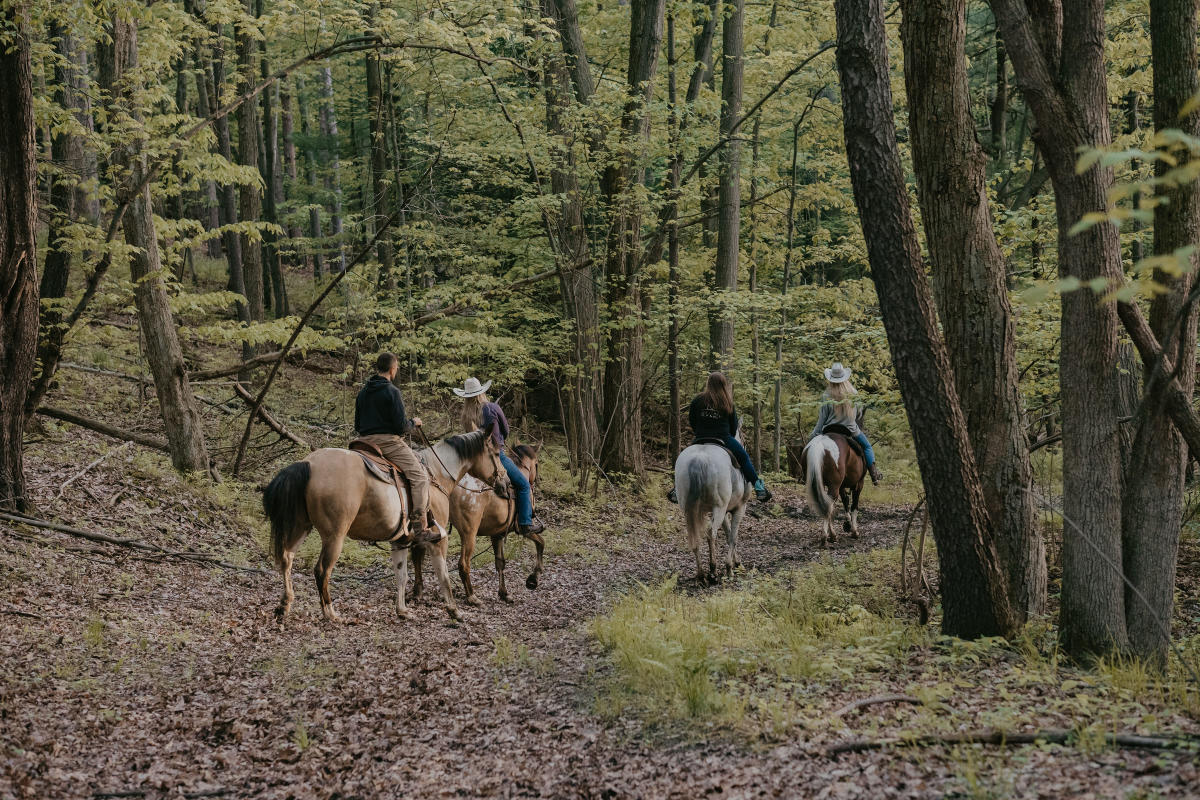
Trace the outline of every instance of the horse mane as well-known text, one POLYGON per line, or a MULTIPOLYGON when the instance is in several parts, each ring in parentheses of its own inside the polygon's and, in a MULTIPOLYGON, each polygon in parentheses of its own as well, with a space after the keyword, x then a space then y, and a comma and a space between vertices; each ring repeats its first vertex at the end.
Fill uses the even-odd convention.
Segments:
POLYGON ((443 443, 449 446, 461 460, 467 461, 475 459, 485 450, 487 441, 487 433, 481 429, 469 433, 452 436, 445 439, 443 443))

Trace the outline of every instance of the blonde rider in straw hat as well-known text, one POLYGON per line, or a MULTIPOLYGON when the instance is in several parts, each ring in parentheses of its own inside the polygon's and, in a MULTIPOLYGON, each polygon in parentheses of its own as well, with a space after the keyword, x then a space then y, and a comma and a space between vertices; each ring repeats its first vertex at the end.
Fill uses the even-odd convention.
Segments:
POLYGON ((827 426, 836 424, 845 427, 857 442, 863 446, 864 454, 873 483, 878 484, 881 479, 881 475, 876 465, 873 449, 865 434, 857 426, 857 417, 861 406, 851 399, 858 393, 850 381, 852 372, 839 362, 824 370, 827 386, 822 396, 822 401, 817 422, 808 440, 810 440, 823 432, 827 426))
POLYGON ((510 430, 509 423, 503 410, 497 403, 489 401, 486 393, 492 384, 490 380, 482 384, 474 377, 469 377, 461 388, 456 387, 451 390, 464 401, 460 419, 463 429, 467 431, 486 428, 494 423, 493 434, 500 449, 500 460, 508 475, 515 494, 518 529, 522 534, 539 533, 544 530, 544 524, 532 518, 532 504, 531 487, 526 477, 509 457, 503 446, 510 430))

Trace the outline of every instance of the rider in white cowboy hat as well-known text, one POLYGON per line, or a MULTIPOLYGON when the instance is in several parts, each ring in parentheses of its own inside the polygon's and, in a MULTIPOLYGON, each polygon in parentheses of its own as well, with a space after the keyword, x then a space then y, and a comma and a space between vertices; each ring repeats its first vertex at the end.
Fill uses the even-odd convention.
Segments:
POLYGON ((881 479, 881 475, 876 465, 873 449, 865 434, 857 426, 857 417, 861 406, 853 402, 852 398, 858 392, 850 382, 852 372, 839 362, 824 370, 827 386, 822 396, 822 401, 816 425, 810 435, 809 440, 820 434, 830 425, 840 425, 847 429, 863 447, 865 459, 873 482, 878 484, 881 479))
POLYGON ((467 431, 493 426, 493 434, 500 449, 500 460, 508 475, 515 494, 518 529, 524 535, 540 533, 544 530, 544 524, 532 518, 532 500, 530 483, 508 456, 504 444, 510 430, 508 421, 502 408, 497 403, 489 401, 486 393, 492 384, 490 380, 482 384, 474 377, 469 377, 461 389, 456 387, 451 390, 464 401, 460 419, 462 427, 467 431))

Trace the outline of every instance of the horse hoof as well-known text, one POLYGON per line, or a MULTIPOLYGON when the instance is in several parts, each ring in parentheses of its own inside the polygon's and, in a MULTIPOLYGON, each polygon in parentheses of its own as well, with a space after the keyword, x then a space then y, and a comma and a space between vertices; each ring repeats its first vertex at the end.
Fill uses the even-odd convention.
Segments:
POLYGON ((510 605, 514 604, 514 600, 510 598, 507 594, 502 594, 498 596, 502 602, 510 605))
POLYGON ((452 607, 448 609, 449 616, 452 620, 456 622, 462 622, 462 617, 457 608, 452 607))
POLYGON ((289 610, 289 608, 281 605, 282 606, 277 607, 274 613, 276 623, 282 626, 283 625, 289 610))
POLYGON ((537 590, 539 583, 538 578, 536 574, 532 574, 527 578, 526 583, 527 589, 532 590, 537 590))
POLYGON ((854 531, 853 530, 849 521, 843 521, 843 528, 844 532, 850 533, 854 531))
POLYGON ((475 606, 481 606, 482 602, 476 595, 472 594, 466 598, 465 601, 468 605, 475 606))

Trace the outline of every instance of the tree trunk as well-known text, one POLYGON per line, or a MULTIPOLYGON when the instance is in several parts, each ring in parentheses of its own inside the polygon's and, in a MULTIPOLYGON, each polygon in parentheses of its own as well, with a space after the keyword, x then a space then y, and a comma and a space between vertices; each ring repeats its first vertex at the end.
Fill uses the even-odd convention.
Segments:
MULTIPOLYGON (((208 83, 209 67, 205 60, 202 38, 198 36, 193 42, 192 53, 197 101, 197 116, 202 119, 207 119, 212 112, 210 101, 210 88, 208 83)), ((220 202, 217 185, 214 180, 209 179, 204 182, 204 192, 201 204, 201 220, 206 231, 214 231, 221 225, 219 208, 220 202)), ((222 257, 222 237, 212 237, 206 244, 206 252, 209 258, 218 259, 222 257)), ((185 0, 184 7, 186 12, 200 19, 203 14, 203 4, 191 0, 185 0)))
MULTIPOLYGON (((269 294, 264 293, 264 304, 269 302, 275 318, 283 318, 289 314, 287 293, 282 274, 278 238, 274 228, 278 223, 278 208, 282 198, 281 164, 279 150, 279 123, 275 108, 274 86, 261 94, 263 129, 263 159, 261 171, 264 184, 263 220, 271 226, 263 232, 262 252, 264 271, 264 283, 269 278, 271 290, 269 294)), ((270 76, 266 47, 262 47, 260 63, 260 77, 264 81, 270 76)), ((261 18, 263 11, 263 0, 255 0, 255 16, 261 18)))
POLYGON ((1018 625, 1007 600, 1007 585, 988 528, 984 499, 962 413, 953 387, 948 356, 940 340, 910 210, 894 125, 882 0, 838 0, 835 5, 838 37, 837 60, 841 80, 844 127, 852 184, 895 369, 911 427, 938 552, 945 634, 967 637, 1014 634, 1018 625))
MULTIPOLYGON (((71 254, 64 241, 67 227, 75 223, 84 212, 87 197, 78 187, 87 159, 82 137, 63 130, 52 137, 51 156, 62 172, 52 179, 49 196, 50 203, 45 260, 40 285, 40 299, 58 301, 42 308, 37 353, 37 372, 24 401, 24 414, 28 417, 34 413, 49 389, 59 361, 67 329, 63 322, 65 301, 71 269, 71 254)), ((78 43, 69 31, 56 22, 51 22, 49 33, 57 51, 58 61, 55 66, 55 102, 64 109, 72 110, 80 123, 91 122, 90 112, 86 109, 85 68, 80 62, 78 43)))
MULTIPOLYGON (((1123 550, 1125 574, 1148 602, 1148 606, 1126 589, 1125 610, 1131 650, 1136 655, 1161 666, 1165 664, 1169 647, 1179 538, 1184 500, 1185 445, 1167 416, 1160 383, 1148 379, 1144 414, 1140 419, 1126 480, 1123 510, 1123 550)), ((1195 0, 1150 0, 1151 54, 1154 73, 1154 128, 1177 128, 1192 136, 1200 135, 1200 113, 1180 118, 1179 111, 1200 89, 1196 40, 1197 8, 1195 0)), ((1195 384, 1196 318, 1194 310, 1187 312, 1181 329, 1175 328, 1181 306, 1192 285, 1197 259, 1192 255, 1190 270, 1177 279, 1159 272, 1154 279, 1171 289, 1152 300, 1150 319, 1151 328, 1180 369, 1175 379, 1190 398, 1195 384)), ((1154 255, 1166 255, 1200 241, 1200 185, 1193 183, 1163 190, 1168 202, 1155 206, 1154 231, 1154 255)), ((1160 160, 1155 171, 1161 176, 1172 168, 1160 160)))
POLYGON ((750 453, 756 465, 762 466, 762 402, 760 392, 761 368, 759 317, 757 304, 758 270, 756 247, 758 234, 756 206, 757 200, 757 175, 761 114, 755 118, 752 135, 748 256, 749 264, 748 286, 751 297, 751 354, 752 364, 751 385, 753 394, 751 411, 752 433, 750 453))
POLYGON ((786 301, 791 276, 797 175, 799 120, 792 127, 793 137, 786 230, 784 264, 780 290, 781 300, 779 326, 776 338, 775 349, 776 375, 774 389, 773 409, 774 425, 774 471, 780 472, 783 448, 782 435, 782 401, 784 350, 783 346, 787 321, 787 305, 786 301))
MULTIPOLYGON (((227 227, 238 223, 238 198, 236 185, 226 184, 220 187, 219 222, 226 229, 222 236, 223 244, 227 260, 229 290, 245 298, 246 292, 244 276, 241 237, 227 227)), ((221 104, 220 90, 224 80, 224 37, 219 24, 213 27, 214 48, 210 68, 206 69, 207 78, 206 85, 210 108, 219 108, 221 104)), ((222 115, 213 121, 219 154, 230 164, 234 163, 228 115, 222 115)), ((246 303, 240 301, 234 304, 239 322, 248 323, 251 319, 249 309, 246 303)))
POLYGON ((996 84, 990 110, 991 145, 994 159, 1000 167, 1006 166, 1007 158, 1007 144, 1008 88, 1006 54, 999 30, 995 34, 996 84))
POLYGON ((6 3, 0 11, 0 24, 8 35, 0 53, 0 140, 0 224, 0 354, 0 507, 24 512, 29 506, 23 472, 23 439, 26 417, 24 410, 38 342, 38 294, 36 256, 37 188, 30 39, 27 19, 22 9, 6 3))
POLYGON ((604 410, 602 424, 601 465, 605 470, 640 475, 644 473, 641 408, 643 327, 641 293, 640 205, 635 187, 644 181, 644 168, 640 163, 649 139, 649 116, 647 108, 663 35, 665 0, 631 0, 630 42, 626 96, 622 117, 619 150, 611 154, 601 182, 609 217, 606 257, 605 301, 611 318, 605 334, 604 410))
MULTIPOLYGON (((295 192, 298 173, 297 168, 297 154, 294 139, 294 122, 292 96, 288 83, 281 81, 280 102, 280 122, 283 147, 282 154, 283 169, 285 177, 283 198, 288 208, 295 192)), ((296 223, 289 221, 288 238, 294 240, 302 236, 301 229, 296 223)), ((287 250, 294 259, 295 252, 294 244, 287 250)))
POLYGON ((343 194, 340 171, 340 147, 338 126, 335 108, 331 67, 327 65, 322 68, 322 100, 320 112, 320 128, 325 150, 325 161, 329 166, 326 176, 326 188, 333 196, 332 233, 336 241, 338 256, 338 271, 343 272, 346 267, 345 245, 343 241, 342 198, 343 194))
MULTIPOLYGON (((166 431, 172 464, 179 471, 208 470, 208 460, 200 417, 189 382, 164 282, 161 277, 161 264, 153 217, 150 189, 147 184, 133 199, 123 219, 125 241, 133 248, 130 258, 131 278, 135 284, 134 297, 140 326, 146 340, 146 350, 166 431)), ((137 29, 131 22, 115 19, 112 25, 115 75, 119 78, 123 71, 136 69, 137 60, 137 29)), ((142 139, 136 138, 114 153, 114 159, 129 173, 128 186, 135 186, 143 180, 147 166, 142 139)), ((130 116, 140 121, 140 111, 136 105, 139 87, 128 85, 123 88, 130 116)))
MULTIPOLYGON (((309 118, 309 109, 302 76, 297 75, 297 95, 302 135, 309 144, 304 153, 306 182, 310 194, 317 189, 317 152, 311 144, 313 140, 309 118)), ((320 280, 323 272, 323 229, 321 217, 321 204, 310 199, 309 206, 310 247, 313 264, 314 279, 320 280)))
MULTIPOLYGON (((363 216, 374 221, 385 219, 392 211, 390 181, 391 181, 383 101, 383 89, 380 60, 378 51, 368 51, 366 55, 366 86, 369 118, 371 201, 369 212, 363 216)), ((379 285, 388 290, 395 288, 394 263, 394 247, 390 235, 379 238, 376 249, 380 264, 379 285)), ((367 20, 372 22, 379 11, 379 4, 374 2, 367 20)))
MULTIPOLYGON (((1062 294, 1060 377, 1063 422, 1064 538, 1060 636, 1066 651, 1076 656, 1125 650, 1127 643, 1123 583, 1120 572, 1122 528, 1120 486, 1121 445, 1119 423, 1118 322, 1114 305, 1087 288, 1062 294)), ((993 0, 992 5, 1019 83, 1037 122, 1034 137, 1056 191, 1060 278, 1077 278, 1085 287, 1098 278, 1119 286, 1123 279, 1119 236, 1114 226, 1101 223, 1073 236, 1069 231, 1085 214, 1105 211, 1112 170, 1097 166, 1077 175, 1075 167, 1078 147, 1106 147, 1111 141, 1103 44, 1105 40, 1104 7, 1102 0, 1074 0, 1060 7, 1056 1, 1038 5, 1036 27, 1023 0, 993 0)))
POLYGON ((986 156, 977 141, 970 106, 964 48, 966 29, 966 0, 903 0, 902 34, 913 158, 937 304, 959 399, 966 422, 997 547, 1007 573, 1010 601, 1019 619, 1046 611, 1047 571, 1044 542, 1037 527, 1030 490, 1032 477, 1018 382, 1013 315, 1007 294, 1005 261, 994 234, 987 193, 986 156))
POLYGON ((560 33, 562 55, 548 55, 544 65, 544 79, 547 108, 547 126, 553 137, 551 156, 551 191, 560 198, 558 223, 553 234, 557 240, 556 256, 565 311, 572 324, 572 372, 568 378, 569 409, 567 423, 572 466, 585 472, 597 457, 601 403, 599 318, 595 282, 576 160, 577 135, 565 122, 570 110, 573 80, 578 82, 574 93, 578 103, 586 104, 592 90, 591 76, 572 0, 563 3, 571 16, 563 16, 558 3, 542 0, 541 12, 544 17, 554 20, 560 33))
MULTIPOLYGON (((668 417, 668 456, 673 460, 682 449, 681 400, 678 350, 679 328, 679 245, 678 217, 679 171, 673 168, 669 185, 670 201, 673 206, 668 224, 668 332, 667 347, 669 398, 668 417)), ((667 16, 668 100, 670 113, 669 122, 669 135, 674 167, 680 153, 681 120, 678 106, 675 43, 675 16, 672 10, 667 16)))
POLYGON ((743 85, 743 32, 744 0, 725 0, 723 4, 721 111, 719 131, 721 138, 729 138, 719 154, 717 243, 714 284, 716 307, 710 317, 710 345, 718 368, 728 370, 732 365, 734 346, 734 323, 731 299, 722 295, 736 290, 740 256, 740 138, 731 135, 740 116, 743 85))
MULTIPOLYGON (((260 237, 242 233, 241 240, 244 284, 249 316, 252 323, 264 320, 264 286, 262 245, 260 237)), ((260 169, 259 150, 260 122, 257 103, 250 101, 241 104, 237 110, 239 159, 242 165, 256 170, 260 169)), ((250 92, 255 84, 257 44, 252 33, 244 32, 239 26, 236 38, 238 61, 238 92, 244 94, 250 92)), ((258 223, 262 215, 262 200, 259 185, 243 183, 240 187, 240 217, 243 222, 258 223)), ((253 14, 253 0, 246 0, 246 10, 253 14)), ((253 353, 251 348, 243 353, 246 358, 252 357, 253 353)))

